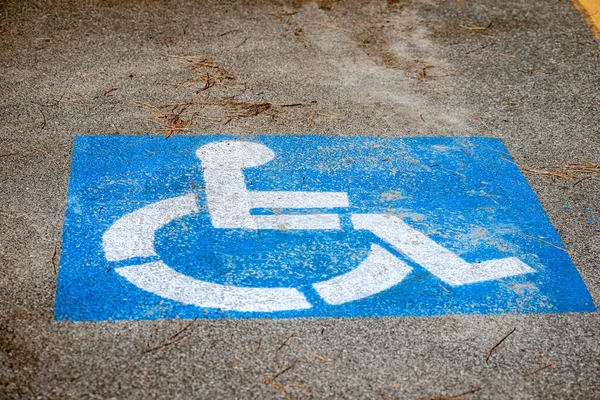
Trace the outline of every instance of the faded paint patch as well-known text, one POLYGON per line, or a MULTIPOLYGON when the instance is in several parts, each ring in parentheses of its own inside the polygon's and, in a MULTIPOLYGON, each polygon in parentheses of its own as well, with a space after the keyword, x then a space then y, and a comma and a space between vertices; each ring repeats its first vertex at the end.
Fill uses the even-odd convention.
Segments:
POLYGON ((600 40, 600 1, 596 0, 572 0, 573 4, 579 11, 583 16, 589 25, 594 34, 596 39, 600 40))

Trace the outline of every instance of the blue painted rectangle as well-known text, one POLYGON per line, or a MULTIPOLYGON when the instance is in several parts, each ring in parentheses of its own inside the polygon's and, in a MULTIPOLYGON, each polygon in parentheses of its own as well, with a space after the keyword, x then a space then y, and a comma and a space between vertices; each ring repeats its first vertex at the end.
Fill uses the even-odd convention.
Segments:
MULTIPOLYGON (((304 136, 300 137, 258 136, 235 138, 216 136, 178 137, 76 137, 75 141, 55 305, 55 320, 92 321, 137 319, 343 317, 472 314, 590 312, 597 310, 583 282, 562 244, 536 197, 498 138, 385 138, 304 136), (271 162, 243 169, 243 181, 249 192, 346 192, 348 205, 288 209, 275 207, 252 207, 252 216, 331 215, 342 229, 289 229, 284 226, 263 230, 219 227, 213 205, 207 206, 207 169, 220 168, 218 152, 211 164, 196 154, 198 148, 221 141, 258 143, 275 155, 271 162), (158 224, 157 217, 124 217, 163 201, 162 215, 177 213, 182 202, 195 209, 158 227, 151 236, 137 236, 138 224, 158 224), (468 283, 489 260, 512 260, 514 268, 526 268, 526 273, 468 283), (306 302, 304 308, 288 309, 276 290, 263 299, 256 311, 247 311, 256 303, 252 289, 291 289, 306 302), (426 249, 434 249, 432 257, 469 264, 451 277, 441 270, 449 266, 427 260, 426 249), (163 275, 163 270, 146 268, 144 285, 135 284, 135 266, 166 265, 173 275, 163 275), (172 298, 203 299, 205 306, 188 304, 172 298), (228 291, 239 293, 247 304, 240 306, 228 291), (360 217, 372 222, 372 230, 360 228, 360 217), (386 288, 385 274, 401 280, 386 288), (162 295, 147 291, 147 285, 159 285, 162 295), (151 238, 154 249, 145 251, 143 240, 151 238), (375 248, 381 256, 365 263, 375 248), (385 225, 389 236, 376 234, 385 225), (118 221, 126 221, 127 229, 121 231, 118 221), (458 258, 444 258, 443 250, 458 258), (381 291, 368 295, 370 286, 381 291), (213 295, 212 288, 227 288, 213 295), (318 285, 325 281, 330 289, 318 285), (264 311, 275 304, 274 311, 264 311)), ((231 210, 239 199, 232 195, 231 210)))

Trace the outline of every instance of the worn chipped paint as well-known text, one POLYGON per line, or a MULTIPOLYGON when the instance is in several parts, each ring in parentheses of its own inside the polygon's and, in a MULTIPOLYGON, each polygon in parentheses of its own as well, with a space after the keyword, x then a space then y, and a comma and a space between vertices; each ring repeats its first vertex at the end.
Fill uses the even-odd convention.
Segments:
POLYGON ((445 138, 291 137, 257 136, 238 138, 202 136, 188 137, 79 137, 75 140, 54 317, 59 320, 262 317, 337 317, 415 315, 584 312, 596 310, 588 291, 532 191, 499 140, 486 138, 445 138))

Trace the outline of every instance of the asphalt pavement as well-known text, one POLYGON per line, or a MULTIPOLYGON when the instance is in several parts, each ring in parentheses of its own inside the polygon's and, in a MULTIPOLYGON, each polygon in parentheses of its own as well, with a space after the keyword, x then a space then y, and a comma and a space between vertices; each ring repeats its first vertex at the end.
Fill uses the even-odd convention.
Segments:
POLYGON ((57 273, 60 263, 74 136, 161 136, 228 135, 251 138, 255 135, 366 136, 388 138, 429 137, 482 137, 502 139, 512 159, 523 173, 564 244, 595 304, 600 305, 600 44, 579 12, 569 0, 493 1, 270 1, 208 2, 143 0, 128 2, 105 0, 72 2, 1 1, 0 7, 0 398, 68 399, 72 398, 127 399, 373 398, 398 399, 598 399, 600 391, 600 319, 597 312, 332 318, 169 319, 74 322, 54 319, 57 273))

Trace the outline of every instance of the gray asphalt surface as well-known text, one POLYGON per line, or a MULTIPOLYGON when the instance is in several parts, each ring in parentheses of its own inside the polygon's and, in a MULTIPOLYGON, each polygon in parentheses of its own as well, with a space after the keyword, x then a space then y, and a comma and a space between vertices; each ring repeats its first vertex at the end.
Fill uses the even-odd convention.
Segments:
MULTIPOLYGON (((53 323, 55 268, 59 261, 72 142, 75 135, 126 135, 167 134, 172 127, 185 128, 173 134, 298 134, 404 136, 485 136, 502 138, 521 169, 542 169, 546 166, 600 161, 600 46, 576 9, 568 0, 492 1, 289 2, 249 2, 135 1, 130 4, 107 0, 78 2, 0 1, 0 390, 0 398, 114 398, 123 399, 172 398, 392 398, 547 399, 598 399, 600 395, 600 319, 597 314, 458 316, 426 318, 395 318, 195 321, 186 331, 192 333, 178 342, 141 354, 144 350, 164 344, 190 321, 94 323, 53 323), (224 77, 210 89, 215 105, 181 111, 180 117, 161 127, 144 104, 184 103, 195 95, 193 90, 157 82, 180 82, 197 89, 206 85, 187 60, 168 56, 201 56, 222 67, 224 77), (515 331, 485 360, 488 351, 515 327, 515 331), (235 94, 247 104, 226 105, 227 97, 235 94)), ((600 304, 600 178, 582 175, 566 180, 537 173, 525 174, 566 245, 596 304, 600 304)))

